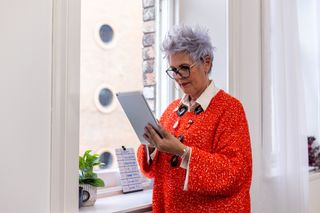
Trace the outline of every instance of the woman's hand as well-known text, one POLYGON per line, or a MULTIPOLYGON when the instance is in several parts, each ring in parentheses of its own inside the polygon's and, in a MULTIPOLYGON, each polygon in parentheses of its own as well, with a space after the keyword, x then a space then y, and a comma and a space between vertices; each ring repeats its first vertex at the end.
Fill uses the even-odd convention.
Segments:
POLYGON ((181 156, 182 155, 184 151, 183 150, 187 147, 183 144, 175 137, 166 130, 159 124, 159 131, 163 137, 162 139, 159 135, 152 126, 153 125, 149 124, 145 127, 144 137, 150 144, 151 146, 155 147, 159 151, 181 156))

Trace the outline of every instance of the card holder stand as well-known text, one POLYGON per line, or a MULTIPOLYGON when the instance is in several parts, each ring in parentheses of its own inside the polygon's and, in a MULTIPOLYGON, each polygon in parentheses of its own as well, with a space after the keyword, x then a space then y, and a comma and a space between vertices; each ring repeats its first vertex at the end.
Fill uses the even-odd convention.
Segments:
POLYGON ((117 162, 118 162, 120 173, 120 179, 122 187, 123 193, 127 193, 139 191, 143 190, 141 180, 141 176, 140 172, 138 168, 137 162, 135 157, 135 153, 133 148, 127 148, 123 145, 122 148, 116 149, 117 162))

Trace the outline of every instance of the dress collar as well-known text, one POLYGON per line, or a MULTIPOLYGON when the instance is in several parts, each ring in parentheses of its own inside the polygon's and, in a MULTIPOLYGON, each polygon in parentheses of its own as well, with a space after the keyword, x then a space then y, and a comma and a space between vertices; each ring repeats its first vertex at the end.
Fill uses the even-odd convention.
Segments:
MULTIPOLYGON (((212 82, 211 80, 209 85, 195 102, 196 105, 196 103, 202 106, 203 111, 205 111, 209 105, 209 104, 211 100, 219 91, 219 90, 215 85, 213 81, 212 82)), ((174 111, 177 111, 181 105, 184 105, 188 107, 188 110, 189 112, 192 107, 189 100, 189 95, 184 94, 184 95, 181 100, 177 107, 176 107, 174 111)))

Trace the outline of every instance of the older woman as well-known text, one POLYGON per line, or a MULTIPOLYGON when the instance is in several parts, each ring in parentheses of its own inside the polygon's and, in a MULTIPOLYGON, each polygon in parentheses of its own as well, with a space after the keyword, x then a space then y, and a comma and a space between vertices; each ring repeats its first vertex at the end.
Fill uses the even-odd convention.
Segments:
POLYGON ((138 151, 138 159, 143 175, 154 179, 153 200, 153 212, 229 212, 250 212, 250 196, 249 192, 251 183, 252 170, 250 137, 245 113, 241 103, 236 99, 214 85, 213 81, 209 79, 213 58, 213 47, 210 41, 207 31, 198 27, 192 28, 185 26, 178 26, 169 31, 163 43, 163 49, 170 65, 166 72, 180 87, 185 94, 182 98, 171 103, 160 118, 160 128, 161 138, 156 132, 151 125, 146 126, 144 136, 151 143, 148 147, 141 145, 138 151))

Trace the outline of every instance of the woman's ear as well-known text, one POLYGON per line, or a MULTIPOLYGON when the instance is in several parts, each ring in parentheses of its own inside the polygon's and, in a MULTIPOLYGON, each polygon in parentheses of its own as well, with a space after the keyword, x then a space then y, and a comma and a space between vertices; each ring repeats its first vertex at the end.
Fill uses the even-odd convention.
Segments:
POLYGON ((206 72, 209 73, 211 67, 212 61, 210 57, 211 56, 206 56, 202 58, 203 64, 204 67, 206 72))

